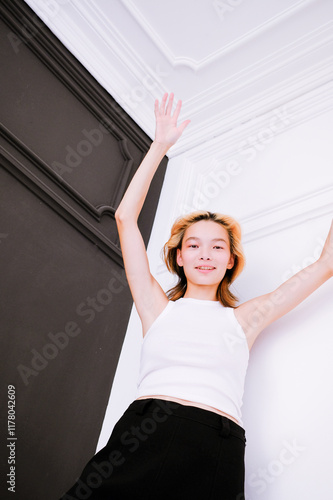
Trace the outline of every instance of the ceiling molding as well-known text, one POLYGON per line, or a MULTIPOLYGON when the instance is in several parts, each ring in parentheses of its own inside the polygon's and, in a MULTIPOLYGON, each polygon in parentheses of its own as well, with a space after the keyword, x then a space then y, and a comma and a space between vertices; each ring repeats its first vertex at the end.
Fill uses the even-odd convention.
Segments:
MULTIPOLYGON (((273 137, 280 134, 333 108, 333 79, 320 86, 314 85, 314 89, 293 99, 280 102, 279 96, 274 99, 276 93, 271 91, 266 94, 261 95, 258 101, 247 103, 250 109, 246 111, 245 102, 240 110, 231 110, 230 114, 222 118, 226 122, 220 126, 215 122, 211 123, 212 130, 225 127, 226 131, 203 144, 198 142, 198 147, 186 150, 186 158, 192 165, 201 160, 213 156, 225 159, 250 146, 246 144, 251 137, 251 143, 261 141, 260 133, 267 130, 273 137), (248 116, 254 117, 239 123, 239 118, 248 116), (267 110, 268 104, 275 105, 277 100, 277 106, 267 110), (258 113, 255 117, 252 108, 258 109, 258 113), (233 122, 237 125, 232 127, 233 122), (265 110, 260 114, 261 109, 265 110)), ((208 125, 202 124, 202 132, 207 129, 208 125)), ((173 152, 169 157, 176 156, 173 152)), ((200 129, 196 132, 200 135, 200 129)))
POLYGON ((243 232, 243 242, 248 243, 286 229, 290 227, 304 223, 309 220, 324 216, 333 213, 333 184, 322 189, 308 193, 291 201, 260 212, 244 219, 240 220, 243 232))
MULTIPOLYGON (((258 95, 256 99, 252 98, 245 100, 239 105, 229 109, 224 113, 214 115, 210 118, 196 126, 191 123, 181 141, 172 148, 168 156, 171 158, 188 151, 194 149, 194 151, 200 150, 203 155, 211 146, 211 138, 217 142, 223 145, 230 135, 234 137, 234 130, 241 130, 240 134, 244 133, 243 125, 249 122, 254 122, 282 107, 287 106, 292 110, 292 103, 299 101, 304 103, 304 108, 299 110, 303 116, 298 118, 305 121, 315 116, 332 108, 333 104, 332 84, 331 75, 331 68, 329 67, 327 72, 322 73, 327 75, 326 80, 317 87, 318 73, 313 72, 314 80, 312 87, 314 90, 306 88, 301 92, 302 77, 298 79, 293 84, 287 85, 281 88, 271 89, 258 95), (316 95, 313 101, 313 91, 316 95)), ((184 115, 192 117, 191 113, 184 112, 184 115)), ((308 86, 310 86, 310 79, 307 79, 308 86)), ((294 111, 296 113, 296 107, 294 111)))
MULTIPOLYGON (((227 51, 220 51, 220 57, 212 64, 204 66, 196 75, 196 85, 199 77, 199 88, 195 91, 189 88, 183 98, 182 116, 190 117, 192 121, 185 134, 169 153, 171 157, 204 143, 213 137, 223 134, 249 120, 327 83, 333 76, 333 23, 328 14, 323 22, 318 24, 314 21, 307 31, 297 16, 297 23, 301 23, 300 33, 295 33, 294 39, 264 57, 259 56, 254 61, 255 45, 252 51, 252 59, 247 61, 247 50, 251 49, 251 41, 242 49, 236 44, 227 51), (244 64, 231 70, 233 60, 244 60, 244 64), (231 67, 225 75, 224 67, 231 67), (209 77, 210 84, 203 83, 209 77), (224 75, 217 79, 216 74, 224 75)), ((107 17, 101 8, 103 1, 92 3, 87 0, 64 2, 54 16, 45 16, 39 0, 26 0, 27 2, 67 47, 150 137, 154 135, 154 119, 153 106, 155 98, 163 94, 172 85, 175 91, 182 82, 182 71, 178 68, 176 74, 157 45, 152 43, 147 55, 141 48, 141 43, 146 47, 148 38, 139 25, 135 27, 140 30, 134 47, 124 27, 134 22, 127 10, 133 3, 116 1, 112 5, 113 18, 107 17)), ((288 19, 291 9, 276 17, 274 21, 257 30, 257 36, 252 36, 253 42, 260 36, 270 41, 270 26, 274 26, 283 19, 288 19)), ((306 5, 310 10, 306 10, 306 22, 309 24, 311 9, 319 8, 314 1, 296 2, 292 12, 306 5)), ((324 17, 321 9, 320 20, 324 17)))
MULTIPOLYGON (((298 1, 293 5, 288 8, 283 10, 278 14, 273 16, 267 21, 262 23, 255 28, 246 32, 246 33, 216 50, 200 60, 195 59, 185 55, 175 54, 165 41, 149 22, 133 0, 121 0, 128 10, 151 40, 154 45, 158 47, 161 53, 169 62, 173 66, 186 66, 195 71, 201 70, 206 66, 215 62, 220 58, 250 42, 255 38, 259 36, 275 25, 284 21, 289 17, 297 13, 313 0, 306 1, 302 0, 298 1)), ((214 6, 214 2, 212 2, 212 9, 214 6)))

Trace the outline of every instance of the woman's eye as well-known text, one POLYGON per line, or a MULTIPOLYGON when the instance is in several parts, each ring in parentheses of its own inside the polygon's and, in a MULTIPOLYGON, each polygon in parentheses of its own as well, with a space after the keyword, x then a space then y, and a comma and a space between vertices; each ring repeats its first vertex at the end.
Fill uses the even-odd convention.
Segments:
POLYGON ((188 247, 193 248, 197 248, 198 246, 199 245, 192 244, 188 247))
POLYGON ((219 249, 223 249, 223 247, 219 246, 215 246, 212 248, 219 249))

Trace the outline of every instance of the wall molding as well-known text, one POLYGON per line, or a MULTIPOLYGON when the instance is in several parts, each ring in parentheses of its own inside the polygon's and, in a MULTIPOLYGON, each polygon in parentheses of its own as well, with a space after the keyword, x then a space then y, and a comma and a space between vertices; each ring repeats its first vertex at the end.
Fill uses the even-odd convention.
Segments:
MULTIPOLYGON (((110 139, 110 155, 115 154, 112 166, 114 173, 113 188, 109 191, 101 189, 101 201, 98 201, 98 192, 92 195, 93 201, 89 198, 90 192, 85 185, 84 177, 77 176, 76 185, 73 179, 57 172, 51 159, 46 160, 39 151, 40 147, 38 139, 29 147, 22 138, 17 136, 7 123, 8 110, 3 114, 0 126, 0 154, 2 166, 15 176, 90 239, 119 264, 122 265, 121 254, 114 213, 130 181, 151 143, 149 138, 126 113, 36 16, 32 10, 22 1, 13 0, 8 4, 0 3, 2 18, 8 27, 8 34, 14 35, 42 62, 45 72, 49 71, 56 77, 48 83, 58 89, 62 84, 86 110, 88 119, 93 118, 100 135, 107 135, 110 139)), ((165 157, 153 188, 139 221, 145 243, 147 243, 152 225, 160 188, 163 181, 167 161, 165 157)), ((4 73, 4 81, 10 86, 11 73, 4 73)), ((93 147, 88 161, 93 165, 95 149, 93 147)), ((76 118, 76 127, 80 127, 82 112, 80 118, 76 118)), ((23 51, 18 51, 15 57, 24 57, 23 51)), ((38 119, 35 124, 36 130, 35 135, 38 137, 38 119)), ((103 172, 101 179, 107 175, 103 172)))
MULTIPOLYGON (((312 28, 295 36, 293 41, 285 44, 267 56, 245 63, 240 70, 231 71, 217 80, 212 72, 211 81, 217 81, 184 100, 183 105, 182 116, 192 118, 192 123, 184 135, 170 152, 170 157, 176 156, 208 140, 213 136, 220 135, 252 118, 314 89, 325 84, 333 78, 333 21, 327 20, 318 26, 314 22, 312 28)), ((117 24, 119 16, 126 22, 126 12, 133 21, 132 3, 126 1, 114 7, 114 19, 106 19, 103 11, 86 0, 71 2, 70 7, 75 15, 71 15, 65 8, 61 8, 57 16, 47 20, 49 26, 83 64, 145 131, 152 138, 154 133, 153 105, 155 97, 163 94, 174 81, 177 86, 177 77, 172 66, 160 49, 157 44, 152 43, 150 58, 145 58, 140 50, 134 50, 117 24), (154 68, 152 62, 155 58, 156 64, 154 68), (119 12, 120 5, 125 7, 119 12)), ((37 0, 28 0, 29 5, 37 12, 41 10, 37 0)), ((208 65, 196 74, 207 78, 208 65)), ((222 69, 225 57, 229 57, 228 52, 219 59, 222 69)), ((235 46, 232 55, 233 59, 239 55, 235 46)), ((315 9, 312 1, 302 4, 315 9)), ((283 18, 278 16, 272 26, 283 18)), ((301 2, 297 2, 296 7, 301 9, 301 2)), ((307 20, 309 17, 312 10, 307 10, 307 20)), ((263 28, 257 34, 266 32, 263 28)))
MULTIPOLYGON (((226 125, 226 132, 213 138, 205 143, 186 151, 186 157, 192 164, 215 154, 219 160, 221 158, 226 159, 242 150, 246 149, 246 143, 249 137, 254 138, 253 142, 260 141, 259 132, 270 128, 272 136, 276 136, 317 116, 328 111, 333 108, 333 81, 332 79, 319 86, 315 85, 312 89, 293 99, 284 101, 274 100, 274 91, 263 94, 257 102, 248 103, 250 107, 254 106, 258 111, 256 115, 240 124, 237 119, 237 125, 231 126, 233 121, 232 114, 225 117, 225 121, 231 120, 228 130, 226 125), (269 102, 275 106, 267 109, 269 102), (276 127, 272 126, 274 120, 276 127), (260 109, 265 110, 261 114, 260 109), (282 126, 279 126, 278 121, 282 126)), ((243 108, 240 113, 245 116, 245 112, 243 108)), ((216 125, 213 122, 212 129, 216 125)), ((202 130, 206 126, 202 124, 202 130)), ((175 153, 168 156, 173 157, 175 153)))
MULTIPOLYGON (((270 113, 272 110, 294 101, 305 99, 305 107, 307 95, 311 96, 313 92, 324 92, 324 96, 319 100, 326 100, 320 104, 324 107, 326 101, 329 110, 332 105, 332 96, 330 92, 333 76, 333 58, 331 57, 310 68, 306 68, 302 73, 289 78, 283 82, 267 88, 255 96, 251 96, 226 109, 224 113, 214 114, 204 120, 200 120, 200 112, 205 102, 208 109, 213 109, 216 105, 215 93, 209 97, 201 95, 202 102, 197 101, 197 108, 185 104, 183 111, 183 116, 190 116, 195 125, 191 124, 181 141, 175 145, 170 152, 169 159, 192 149, 197 149, 198 144, 204 150, 211 137, 224 137, 237 128, 242 128, 243 124, 270 113)), ((221 100, 226 97, 221 93, 221 100)), ((311 110, 308 115, 311 116, 311 110)))
MULTIPOLYGON (((215 62, 222 57, 250 42, 270 28, 282 22, 292 15, 296 14, 306 6, 309 1, 305 2, 302 0, 297 1, 290 7, 282 11, 257 27, 245 33, 243 36, 239 37, 232 42, 221 47, 200 60, 195 59, 185 55, 181 55, 174 53, 149 22, 142 13, 133 0, 121 0, 128 10, 128 12, 132 15, 143 30, 150 38, 155 46, 157 46, 162 54, 173 67, 180 66, 186 66, 195 71, 198 71, 215 62)), ((211 5, 212 11, 215 6, 211 5)))
POLYGON ((251 216, 240 220, 243 231, 243 242, 248 243, 268 236, 286 229, 326 215, 333 213, 333 184, 322 189, 313 191, 299 197, 291 201, 251 215, 251 216))
POLYGON ((0 145, 0 165, 4 168, 31 191, 41 199, 85 236, 95 244, 118 264, 123 267, 123 262, 118 241, 113 242, 102 233, 95 224, 91 223, 88 217, 81 213, 79 209, 75 209, 62 193, 60 194, 55 190, 41 180, 39 176, 34 175, 30 169, 25 166, 28 164, 21 162, 0 145))
MULTIPOLYGON (((79 204, 93 217, 99 222, 104 215, 110 215, 114 218, 115 208, 118 204, 124 193, 124 187, 127 185, 133 164, 133 160, 128 151, 127 139, 118 137, 118 140, 122 142, 120 150, 124 158, 124 167, 118 180, 116 189, 110 197, 113 200, 108 204, 99 203, 94 205, 81 193, 74 189, 71 185, 48 164, 40 158, 31 150, 17 137, 13 134, 2 124, 0 124, 0 135, 10 144, 33 164, 34 164, 41 173, 45 173, 50 179, 64 190, 74 200, 79 204)), ((4 156, 6 156, 6 150, 1 148, 4 156)), ((11 155, 9 153, 6 158, 10 159, 11 155)), ((24 170, 27 171, 26 167, 24 170)))

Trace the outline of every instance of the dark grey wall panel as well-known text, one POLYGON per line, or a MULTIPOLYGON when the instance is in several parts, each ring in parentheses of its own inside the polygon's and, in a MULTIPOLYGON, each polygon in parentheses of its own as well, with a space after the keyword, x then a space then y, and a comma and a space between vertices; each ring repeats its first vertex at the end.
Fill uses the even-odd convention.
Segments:
MULTIPOLYGON (((2 61, 1 76, 1 135, 8 145, 6 151, 12 146, 30 160, 29 165, 17 166, 29 176, 35 176, 46 185, 49 195, 55 199, 81 224, 88 230, 96 243, 109 248, 109 253, 119 262, 120 253, 115 222, 113 215, 132 176, 147 150, 151 141, 137 126, 110 96, 68 52, 23 2, 14 0, 10 2, 0 2, 0 12, 5 22, 0 26, 1 56, 2 61)), ((140 220, 143 236, 147 243, 152 224, 151 205, 156 206, 167 160, 155 178, 140 220)))
MULTIPOLYGON (((0 140, 0 216, 1 316, 1 408, 7 408, 7 385, 16 387, 16 498, 20 500, 54 500, 69 487, 95 450, 125 333, 132 304, 124 273, 114 217, 114 211, 151 141, 37 18, 24 2, 15 0, 10 2, 0 1, 1 117, 0 140)), ((166 157, 155 179, 139 220, 146 244, 151 229, 167 162, 166 157)), ((5 478, 9 470, 8 455, 2 453, 0 498, 11 498, 5 478)), ((6 450, 7 430, 5 410, 1 438, 2 450, 6 450)))

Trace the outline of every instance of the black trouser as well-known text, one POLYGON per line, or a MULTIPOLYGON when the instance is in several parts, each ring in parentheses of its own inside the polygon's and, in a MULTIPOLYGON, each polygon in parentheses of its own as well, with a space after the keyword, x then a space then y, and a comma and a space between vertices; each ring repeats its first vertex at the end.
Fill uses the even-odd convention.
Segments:
POLYGON ((75 485, 63 496, 61 500, 127 500, 131 499, 158 500, 244 500, 244 461, 246 438, 244 429, 229 418, 199 408, 157 399, 135 400, 129 407, 116 425, 106 446, 89 461, 75 485))

